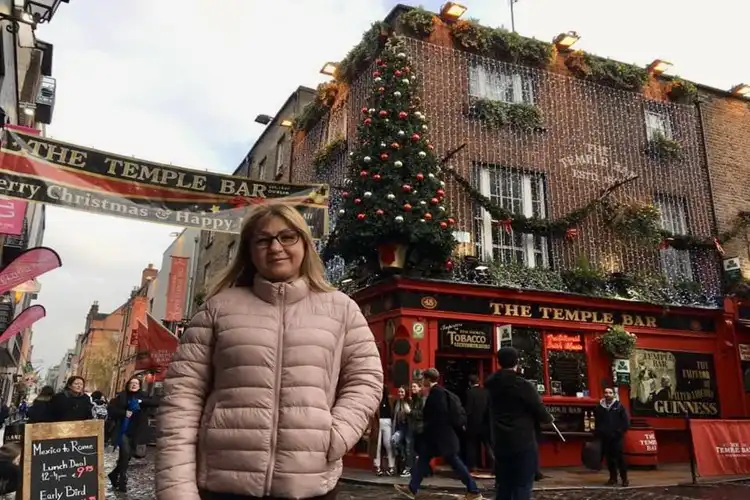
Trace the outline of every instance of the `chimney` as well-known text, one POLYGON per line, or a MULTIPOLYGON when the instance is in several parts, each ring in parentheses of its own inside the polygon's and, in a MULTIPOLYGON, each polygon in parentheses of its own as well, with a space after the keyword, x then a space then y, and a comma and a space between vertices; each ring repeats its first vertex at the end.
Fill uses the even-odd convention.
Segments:
POLYGON ((98 300, 94 300, 90 308, 89 315, 89 316, 93 316, 99 313, 99 305, 98 300))
POLYGON ((152 263, 149 263, 147 268, 144 269, 142 273, 141 288, 145 287, 147 284, 155 279, 158 273, 158 269, 156 269, 152 263))

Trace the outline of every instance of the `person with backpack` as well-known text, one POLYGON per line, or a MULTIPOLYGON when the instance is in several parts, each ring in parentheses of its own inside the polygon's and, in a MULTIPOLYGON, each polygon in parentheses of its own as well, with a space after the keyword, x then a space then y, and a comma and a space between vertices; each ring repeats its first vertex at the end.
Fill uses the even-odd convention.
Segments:
POLYGON ((466 500, 478 500, 482 498, 477 484, 470 474, 466 466, 459 456, 460 445, 457 431, 464 430, 466 425, 466 414, 458 396, 442 387, 438 383, 440 373, 434 368, 429 368, 423 372, 423 389, 426 399, 423 410, 423 452, 419 456, 416 464, 411 473, 411 478, 408 485, 398 484, 393 485, 401 495, 411 500, 416 497, 423 479, 430 470, 430 462, 433 458, 441 457, 445 463, 449 464, 467 489, 466 500))
POLYGON ((484 382, 489 394, 491 435, 495 458, 496 488, 496 500, 530 500, 535 476, 538 470, 538 457, 537 430, 540 425, 551 423, 553 419, 544 406, 536 388, 519 373, 519 353, 514 347, 502 347, 496 355, 501 369, 493 374, 484 382))
POLYGON ((107 401, 103 397, 102 391, 96 391, 92 393, 91 398, 93 407, 92 408, 92 414, 95 419, 106 420, 108 416, 107 401))

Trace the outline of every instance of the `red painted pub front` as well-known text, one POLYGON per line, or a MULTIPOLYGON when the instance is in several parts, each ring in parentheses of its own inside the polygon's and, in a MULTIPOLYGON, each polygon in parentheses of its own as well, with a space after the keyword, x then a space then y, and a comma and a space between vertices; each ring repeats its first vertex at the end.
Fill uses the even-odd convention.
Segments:
MULTIPOLYGON (((637 348, 624 375, 617 375, 619 397, 630 413, 635 427, 625 445, 633 465, 644 459, 644 464, 688 461, 689 453, 685 416, 692 418, 734 418, 748 415, 735 321, 741 322, 736 307, 729 303, 724 309, 668 307, 629 301, 435 281, 395 278, 359 291, 355 297, 370 325, 378 343, 389 389, 406 386, 429 366, 438 368, 444 385, 463 398, 468 387, 468 375, 477 374, 482 381, 497 368, 495 353, 501 346, 512 345, 520 350, 524 376, 533 382, 566 439, 564 444, 549 428, 539 443, 542 467, 580 466, 581 450, 595 424, 592 411, 599 402, 605 387, 612 387, 615 376, 612 359, 600 348, 597 339, 610 325, 621 324, 637 337, 637 348)), ((347 458, 347 465, 372 468, 374 432, 370 432, 347 458)), ((750 375, 750 349, 745 366, 750 375)), ((745 337, 750 344, 750 326, 745 337)))

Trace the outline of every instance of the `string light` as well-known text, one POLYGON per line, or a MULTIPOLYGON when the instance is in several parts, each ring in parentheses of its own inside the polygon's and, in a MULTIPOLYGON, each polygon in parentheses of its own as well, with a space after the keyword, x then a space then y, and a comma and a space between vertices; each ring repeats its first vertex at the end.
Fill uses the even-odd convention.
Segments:
MULTIPOLYGON (((661 195, 685 207, 684 214, 668 213, 675 218, 684 215, 691 234, 708 236, 712 235, 708 179, 698 114, 694 106, 649 100, 643 94, 615 89, 549 71, 511 64, 406 37, 402 40, 417 78, 417 94, 422 96, 422 108, 430 121, 430 137, 438 157, 464 143, 468 144, 449 163, 475 185, 480 185, 480 164, 511 169, 521 178, 521 173, 543 177, 544 215, 556 219, 590 202, 604 188, 633 174, 639 177, 611 195, 613 200, 652 202, 661 195), (534 104, 542 112, 544 131, 520 131, 510 127, 494 128, 484 121, 467 116, 474 99, 483 97, 534 104), (666 130, 680 145, 680 160, 658 160, 647 154, 649 127, 657 131, 666 130)), ((610 271, 658 271, 663 257, 660 249, 636 245, 621 239, 607 227, 602 214, 597 212, 582 222, 574 238, 546 239, 549 266, 559 269, 574 267, 584 255, 591 265, 610 271)), ((373 66, 368 67, 350 87, 346 98, 294 145, 293 178, 298 182, 317 180, 333 186, 330 208, 331 226, 335 226, 349 157, 348 152, 341 152, 319 179, 314 179, 311 166, 315 152, 339 134, 355 141, 357 118, 371 90, 373 66)), ((701 282, 705 296, 719 295, 719 263, 712 249, 692 250, 689 268, 668 268, 672 282, 683 280, 701 282)), ((459 241, 467 236, 475 246, 463 245, 462 250, 483 250, 475 244, 482 234, 477 212, 464 190, 446 177, 449 208, 457 220, 459 241)), ((470 276, 458 266, 456 280, 476 282, 476 271, 470 276)), ((345 273, 343 262, 328 263, 333 275, 345 273)))

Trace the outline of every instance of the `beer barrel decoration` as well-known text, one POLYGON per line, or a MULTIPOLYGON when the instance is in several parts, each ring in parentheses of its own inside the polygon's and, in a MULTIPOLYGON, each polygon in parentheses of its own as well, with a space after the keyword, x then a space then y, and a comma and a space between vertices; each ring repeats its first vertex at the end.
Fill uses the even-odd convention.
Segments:
POLYGON ((630 429, 626 432, 623 442, 623 453, 625 461, 629 468, 638 469, 656 469, 658 464, 658 444, 656 439, 655 430, 644 421, 634 420, 630 429))

